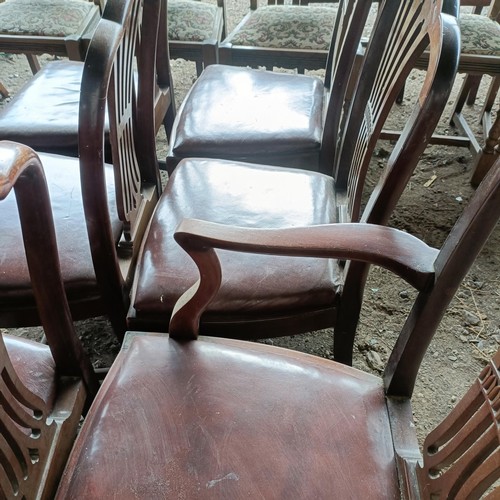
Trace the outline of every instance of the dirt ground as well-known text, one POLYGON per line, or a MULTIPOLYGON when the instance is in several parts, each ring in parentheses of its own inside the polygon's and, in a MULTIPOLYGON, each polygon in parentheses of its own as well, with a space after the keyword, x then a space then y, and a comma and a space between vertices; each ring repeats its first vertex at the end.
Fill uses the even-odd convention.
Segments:
MULTIPOLYGON (((500 342, 500 230, 497 226, 450 307, 429 349, 420 372, 414 396, 415 419, 420 436, 424 435, 454 404, 477 375, 487 359, 498 349, 500 342)), ((469 182, 471 171, 471 155, 467 149, 433 146, 426 150, 389 224, 425 239, 428 244, 439 247, 473 192, 469 182), (434 175, 436 180, 427 185, 434 175)), ((355 367, 379 374, 415 296, 415 292, 406 283, 383 270, 373 267, 365 292, 365 298, 356 346, 355 367)), ((119 348, 105 317, 77 323, 78 331, 96 367, 108 366, 119 348)), ((290 339, 274 339, 272 343, 305 351, 325 357, 331 357, 333 332, 326 330, 290 339)), ((13 95, 30 74, 30 70, 23 56, 11 55, 0 55, 0 79, 13 95)), ((194 64, 180 60, 172 62, 178 105, 195 78, 194 64)), ((410 109, 415 96, 412 89, 422 74, 416 71, 410 79, 404 103, 393 111, 395 121, 410 109)), ((229 22, 231 28, 244 8, 242 0, 229 0, 229 22)), ((379 162, 384 162, 392 144, 380 142, 373 163, 376 169, 379 162)), ((454 133, 448 124, 449 110, 444 114, 440 128, 440 133, 454 133)), ((40 335, 40 329, 18 329, 14 333, 33 336, 40 335)), ((158 140, 158 153, 163 156, 165 149, 165 139, 162 131, 158 140)), ((466 111, 472 120, 482 105, 480 100, 475 106, 466 111)), ((457 78, 454 91, 456 93, 461 77, 457 78)), ((44 56, 43 61, 51 59, 44 56)))

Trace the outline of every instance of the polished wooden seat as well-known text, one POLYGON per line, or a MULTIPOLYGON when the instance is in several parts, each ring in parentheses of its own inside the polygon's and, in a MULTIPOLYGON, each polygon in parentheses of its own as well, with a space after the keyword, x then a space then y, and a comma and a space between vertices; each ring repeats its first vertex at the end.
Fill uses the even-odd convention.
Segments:
POLYGON ((277 230, 237 228, 197 221, 184 221, 175 236, 199 267, 201 279, 179 302, 167 334, 130 332, 87 417, 68 462, 56 498, 208 498, 226 499, 239 498, 477 498, 500 476, 498 422, 500 353, 485 370, 445 423, 426 440, 422 466, 410 400, 421 360, 453 295, 500 216, 500 168, 486 178, 439 252, 403 231, 366 224, 338 224, 277 230), (227 270, 214 250, 294 255, 298 266, 307 265, 303 256, 352 259, 376 263, 393 270, 420 290, 380 378, 332 361, 264 344, 197 336, 199 316, 216 293, 227 270))
MULTIPOLYGON (((26 144, 40 152, 48 152, 78 157, 80 95, 84 66, 84 62, 71 60, 57 60, 45 64, 35 76, 28 80, 10 101, 4 105, 0 111, 0 139, 16 141, 26 144)), ((158 62, 155 92, 155 130, 159 131, 160 125, 164 125, 168 137, 171 131, 175 114, 175 108, 166 34, 166 15, 162 15, 158 38, 156 57, 158 62)), ((111 148, 109 137, 109 124, 106 118, 106 159, 111 162, 111 148)))
POLYGON ((91 365, 74 330, 61 279, 57 250, 47 190, 40 161, 30 149, 18 144, 2 141, 0 145, 0 200, 0 212, 4 217, 5 198, 13 200, 15 191, 28 263, 35 296, 48 345, 9 335, 0 335, 0 397, 2 402, 0 406, 0 497, 5 498, 52 498, 76 434, 85 403, 88 407, 97 390, 98 385, 91 365))
MULTIPOLYGON (((414 169, 440 115, 453 81, 458 53, 457 27, 454 19, 440 14, 440 5, 424 1, 412 2, 409 9, 400 8, 402 2, 390 0, 382 5, 365 64, 344 125, 340 128, 341 114, 336 106, 325 123, 329 139, 314 151, 295 140, 295 155, 283 154, 281 158, 300 159, 303 169, 251 164, 229 160, 189 158, 179 163, 167 183, 147 232, 138 262, 128 319, 129 329, 161 331, 165 329, 177 298, 196 276, 196 270, 173 239, 173 232, 183 218, 188 217, 251 227, 287 227, 345 222, 367 222, 385 224, 414 169), (412 116, 394 154, 372 179, 374 186, 370 200, 362 211, 361 200, 371 156, 384 121, 398 90, 405 64, 411 67, 420 47, 425 47, 430 36, 443 59, 436 58, 436 75, 430 74, 419 100, 419 107, 412 116), (405 62, 392 67, 392 74, 380 61, 396 55, 407 42, 414 44, 415 52, 407 51, 405 62), (313 160, 307 161, 305 155, 328 158, 324 173, 313 172, 313 160), (388 37, 387 33, 399 30, 399 22, 403 27, 401 37, 388 37), (414 22, 412 16, 420 18, 421 23, 414 22)), ((344 300, 346 280, 356 282, 355 290, 364 279, 360 276, 348 278, 343 263, 336 261, 313 261, 298 269, 294 260, 284 257, 278 262, 265 256, 239 256, 224 254, 224 264, 231 270, 218 298, 210 307, 201 327, 202 334, 237 334, 242 338, 273 335, 287 329, 304 332, 334 326, 341 331, 353 331, 357 322, 357 309, 361 301, 358 296, 344 300)), ((191 104, 181 114, 189 124, 194 114, 198 119, 205 112, 207 130, 212 127, 209 101, 196 100, 194 90, 188 100, 191 104)), ((352 19, 353 30, 359 30, 356 13, 367 9, 366 2, 347 2, 344 6, 346 29, 352 19)), ((259 159, 277 158, 280 153, 280 135, 272 136, 267 132, 277 124, 271 123, 263 135, 267 135, 267 148, 259 159)), ((239 123, 250 116, 237 115, 226 137, 244 135, 239 123)), ((242 88, 251 89, 252 77, 244 71, 233 79, 242 88)), ((353 63, 357 42, 350 50, 340 51, 336 56, 353 63)), ((274 88, 269 83, 267 95, 255 95, 272 106, 274 88)), ((348 81, 340 79, 335 87, 343 97, 348 81)), ((259 146, 254 142, 249 159, 258 156, 259 146)), ((270 72, 263 75, 271 81, 280 76, 270 72)), ((293 108, 294 100, 284 96, 282 100, 293 108)), ((213 132, 213 146, 218 147, 219 136, 213 132)), ((218 66, 210 66, 205 74, 212 75, 218 66)), ((276 113, 276 122, 281 123, 283 115, 276 113)), ((298 85, 306 77, 297 75, 298 85)), ((302 101, 294 107, 302 112, 302 101)), ((223 67, 224 74, 234 69, 223 67)), ((339 98, 333 92, 330 100, 339 98)))
MULTIPOLYGON (((128 306, 128 292, 143 231, 158 198, 161 185, 155 150, 154 110, 155 82, 155 50, 161 3, 154 0, 145 2, 144 9, 135 2, 109 0, 91 43, 85 63, 81 85, 78 135, 79 158, 48 154, 40 155, 47 179, 60 249, 63 278, 74 320, 105 314, 109 317, 118 336, 122 336, 125 330, 125 319, 128 306), (109 113, 109 135, 113 164, 104 163, 106 102, 109 113), (135 58, 139 77, 137 93, 134 84, 135 58), (137 44, 140 33, 141 44, 137 44)), ((39 324, 25 258, 22 252, 22 238, 14 202, 7 199, 0 225, 0 251, 3 257, 0 285, 0 324, 6 327, 39 324)))

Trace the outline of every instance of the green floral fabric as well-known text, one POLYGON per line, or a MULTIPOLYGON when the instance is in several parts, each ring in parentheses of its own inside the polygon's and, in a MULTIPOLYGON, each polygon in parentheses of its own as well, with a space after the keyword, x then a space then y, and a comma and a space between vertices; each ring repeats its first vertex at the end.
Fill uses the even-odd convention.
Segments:
POLYGON ((462 39, 462 44, 461 51, 466 54, 491 55, 500 56, 500 25, 496 21, 492 20, 485 16, 470 14, 462 14, 460 20, 460 28, 462 39))
POLYGON ((264 47, 295 49, 320 50, 327 51, 330 45, 335 16, 337 11, 336 6, 309 6, 280 5, 276 6, 266 6, 256 9, 241 28, 230 35, 226 40, 234 45, 264 47))
POLYGON ((202 42, 213 35, 218 6, 195 0, 169 0, 167 5, 168 13, 168 36, 170 40, 202 42))
POLYGON ((87 15, 96 6, 91 2, 84 0, 8 0, 0 4, 0 33, 12 35, 22 35, 45 36, 64 37, 76 33, 87 15))

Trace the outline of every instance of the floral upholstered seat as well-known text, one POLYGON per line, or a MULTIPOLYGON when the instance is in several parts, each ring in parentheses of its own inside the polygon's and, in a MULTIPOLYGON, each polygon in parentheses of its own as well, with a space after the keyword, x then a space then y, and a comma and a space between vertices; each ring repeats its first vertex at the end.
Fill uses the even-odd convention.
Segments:
POLYGON ((313 6, 315 7, 288 5, 280 5, 276 6, 264 6, 254 11, 247 21, 225 39, 234 45, 264 47, 316 50, 327 51, 330 43, 336 11, 333 6, 313 6))
POLYGON ((489 55, 500 56, 500 24, 495 20, 485 16, 470 14, 463 14, 460 19, 460 28, 462 40, 461 52, 467 54, 489 55))
POLYGON ((171 59, 180 58, 195 61, 198 75, 202 72, 203 67, 218 62, 218 47, 221 40, 225 35, 225 0, 217 0, 216 4, 198 0, 168 0, 168 34, 171 59))
POLYGON ((203 42, 211 37, 216 24, 218 6, 197 0, 171 0, 168 4, 168 33, 169 41, 175 40, 184 41, 203 42))
POLYGON ((94 3, 84 0, 8 0, 0 4, 0 33, 14 35, 25 35, 59 37, 65 37, 79 32, 87 17, 96 7, 94 3))
MULTIPOLYGON (((100 16, 100 2, 89 0, 7 0, 0 3, 0 48, 2 52, 25 54, 31 69, 34 74, 41 68, 36 56, 43 54, 49 54, 68 58, 72 60, 80 61, 84 60, 88 45, 100 16)), ((2 88, 1 92, 4 96, 8 89, 2 88)))
POLYGON ((306 69, 324 69, 326 62, 326 58, 331 40, 338 4, 333 0, 329 3, 325 3, 309 5, 301 0, 292 5, 280 3, 276 0, 268 0, 268 4, 258 7, 256 0, 251 0, 249 12, 221 44, 219 52, 221 63, 242 66, 264 66, 270 69, 274 67, 297 68, 301 73, 306 69))

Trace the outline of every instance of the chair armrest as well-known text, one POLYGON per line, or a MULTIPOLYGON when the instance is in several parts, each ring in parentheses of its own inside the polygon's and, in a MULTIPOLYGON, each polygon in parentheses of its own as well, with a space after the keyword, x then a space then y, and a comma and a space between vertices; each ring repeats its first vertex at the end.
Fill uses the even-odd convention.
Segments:
POLYGON ((33 289, 41 320, 48 343, 60 374, 70 376, 82 376, 91 397, 97 392, 98 384, 91 365, 75 332, 69 307, 66 297, 61 274, 51 205, 43 167, 37 154, 29 147, 10 141, 0 141, 0 200, 4 199, 14 189, 17 202, 27 260, 33 289))
POLYGON ((243 252, 304 257, 331 258, 360 261, 379 265, 392 271, 417 289, 422 290, 434 279, 434 262, 439 252, 412 235, 398 230, 378 225, 351 223, 277 229, 260 229, 235 227, 191 219, 185 219, 179 226, 174 236, 177 241, 196 263, 200 273, 200 280, 181 297, 175 307, 170 326, 170 335, 195 337, 198 330, 199 319, 203 311, 216 294, 220 286, 222 275, 220 264, 214 248, 243 252))

